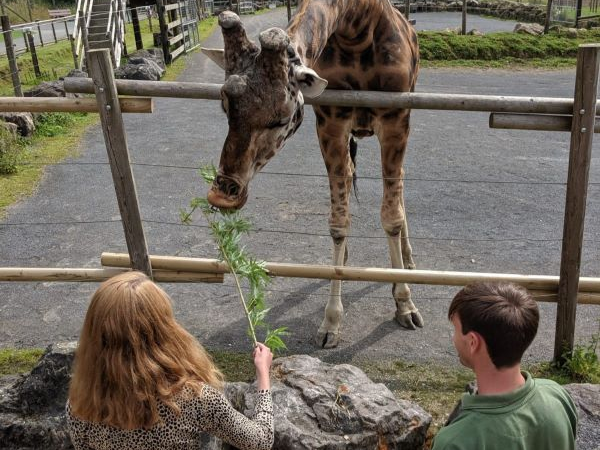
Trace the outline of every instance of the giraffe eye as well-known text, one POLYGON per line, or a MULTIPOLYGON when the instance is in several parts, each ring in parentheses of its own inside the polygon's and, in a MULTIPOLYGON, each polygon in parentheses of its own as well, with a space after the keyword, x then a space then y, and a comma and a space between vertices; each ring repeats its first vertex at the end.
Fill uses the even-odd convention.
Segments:
POLYGON ((266 128, 271 129, 277 128, 280 127, 287 125, 290 121, 290 119, 289 117, 280 120, 271 122, 272 123, 267 124, 266 128))

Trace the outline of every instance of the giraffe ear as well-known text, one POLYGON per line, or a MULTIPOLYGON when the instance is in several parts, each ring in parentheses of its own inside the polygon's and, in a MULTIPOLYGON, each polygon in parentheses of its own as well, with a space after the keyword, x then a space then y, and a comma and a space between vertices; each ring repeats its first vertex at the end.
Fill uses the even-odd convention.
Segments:
POLYGON ((224 51, 223 49, 200 48, 202 52, 206 55, 221 68, 224 70, 226 69, 226 65, 224 51))
POLYGON ((328 81, 318 76, 314 70, 302 65, 298 65, 294 67, 294 74, 300 86, 300 89, 304 96, 308 98, 314 98, 319 96, 327 86, 328 81))

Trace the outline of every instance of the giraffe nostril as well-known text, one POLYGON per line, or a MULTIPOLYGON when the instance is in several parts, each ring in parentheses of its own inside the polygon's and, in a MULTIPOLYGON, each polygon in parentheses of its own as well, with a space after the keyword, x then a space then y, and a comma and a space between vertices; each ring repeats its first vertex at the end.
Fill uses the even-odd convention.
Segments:
POLYGON ((217 176, 216 180, 216 184, 219 190, 223 193, 229 197, 235 197, 239 195, 240 189, 239 184, 232 180, 228 178, 221 176, 217 176))

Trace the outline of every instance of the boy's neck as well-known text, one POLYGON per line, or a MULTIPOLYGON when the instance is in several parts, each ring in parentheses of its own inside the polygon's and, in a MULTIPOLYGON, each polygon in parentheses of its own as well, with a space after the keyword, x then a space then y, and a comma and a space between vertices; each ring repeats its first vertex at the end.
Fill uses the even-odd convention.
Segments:
POLYGON ((486 365, 476 368, 475 372, 477 380, 478 392, 479 395, 496 395, 505 394, 516 390, 525 384, 525 379, 521 372, 519 364, 509 368, 498 369, 492 364, 486 365))

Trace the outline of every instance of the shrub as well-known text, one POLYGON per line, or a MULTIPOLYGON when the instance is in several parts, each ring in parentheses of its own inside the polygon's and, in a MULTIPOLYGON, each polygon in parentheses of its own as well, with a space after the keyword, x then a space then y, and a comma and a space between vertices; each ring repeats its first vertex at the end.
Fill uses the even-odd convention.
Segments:
POLYGON ((16 172, 21 150, 22 149, 20 139, 14 136, 8 129, 3 126, 0 126, 0 175, 12 174, 16 172))
POLYGON ((36 135, 40 136, 51 137, 64 133, 68 127, 72 125, 74 121, 72 114, 66 113, 41 113, 36 120, 36 135))
POLYGON ((600 383, 600 362, 597 351, 600 340, 600 331, 591 336, 591 341, 586 344, 579 344, 575 345, 572 351, 568 352, 563 355, 563 362, 561 368, 574 380, 578 382, 600 383))

